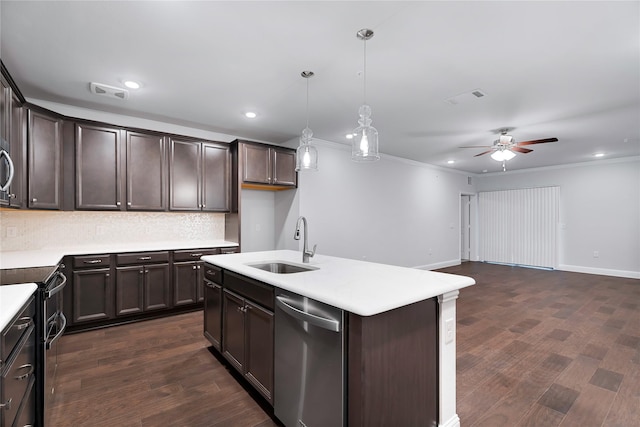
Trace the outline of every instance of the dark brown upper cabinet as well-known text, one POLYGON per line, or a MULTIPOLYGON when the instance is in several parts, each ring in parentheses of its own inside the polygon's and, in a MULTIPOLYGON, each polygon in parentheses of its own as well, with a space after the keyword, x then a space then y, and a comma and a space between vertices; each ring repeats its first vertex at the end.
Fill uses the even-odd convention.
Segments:
POLYGON ((163 211, 167 209, 168 191, 168 172, 166 142, 166 138, 158 135, 126 131, 126 185, 127 199, 126 206, 127 210, 163 211))
POLYGON ((240 148, 243 187, 248 188, 265 189, 294 188, 297 184, 297 174, 295 170, 296 162, 296 155, 295 150, 283 148, 276 148, 261 144, 241 143, 240 148))
POLYGON ((169 167, 170 173, 170 210, 187 211, 198 211, 229 212, 230 187, 229 183, 230 171, 230 151, 228 145, 177 139, 171 138, 170 143, 169 167))
POLYGON ((28 152, 28 207, 39 209, 61 209, 62 205, 62 140, 61 135, 63 120, 58 116, 29 109, 28 116, 28 140, 27 144, 28 152))
POLYGON ((114 128, 75 123, 75 132, 76 176, 76 209, 101 210, 124 210, 122 203, 123 195, 121 173, 122 164, 121 155, 121 130, 114 128))

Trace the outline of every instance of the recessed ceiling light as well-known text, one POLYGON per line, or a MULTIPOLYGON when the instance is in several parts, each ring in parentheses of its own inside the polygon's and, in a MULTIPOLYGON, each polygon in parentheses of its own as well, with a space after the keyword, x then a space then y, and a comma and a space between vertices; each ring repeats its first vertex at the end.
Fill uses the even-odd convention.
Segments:
POLYGON ((344 136, 348 139, 353 139, 353 134, 351 133, 347 134, 344 136))
POLYGON ((600 158, 598 157, 604 157, 604 153, 596 153, 595 152, 594 157, 600 158))
POLYGON ((138 89, 140 88, 140 84, 138 82, 130 80, 126 80, 128 81, 124 81, 124 85, 129 88, 134 89, 138 89))
POLYGON ((449 164, 453 164, 456 162, 453 160, 448 160, 447 163, 449 164))
POLYGON ((245 115, 248 118, 256 118, 257 116, 258 115, 254 112, 248 111, 250 112, 246 112, 245 115))

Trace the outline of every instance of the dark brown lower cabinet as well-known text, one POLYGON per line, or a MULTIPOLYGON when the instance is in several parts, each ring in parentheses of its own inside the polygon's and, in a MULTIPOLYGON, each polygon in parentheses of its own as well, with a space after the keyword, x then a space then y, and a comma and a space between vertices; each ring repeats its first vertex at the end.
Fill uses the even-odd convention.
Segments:
POLYGON ((174 306, 178 306, 195 304, 200 300, 202 293, 201 289, 203 281, 202 276, 202 271, 203 263, 195 261, 193 262, 175 262, 173 270, 174 272, 174 295, 173 302, 174 306))
POLYGON ((222 353, 225 358, 272 404, 273 376, 274 316, 272 311, 258 305, 236 293, 223 288, 223 311, 222 318, 223 332, 222 353))
POLYGON ((121 267, 116 267, 116 315, 122 315, 135 314, 150 311, 170 308, 171 302, 169 264, 158 264, 156 265, 144 265, 121 267))
POLYGON ((101 268, 97 269, 77 270, 73 271, 73 323, 90 321, 111 319, 114 315, 113 292, 113 279, 108 268, 101 268))

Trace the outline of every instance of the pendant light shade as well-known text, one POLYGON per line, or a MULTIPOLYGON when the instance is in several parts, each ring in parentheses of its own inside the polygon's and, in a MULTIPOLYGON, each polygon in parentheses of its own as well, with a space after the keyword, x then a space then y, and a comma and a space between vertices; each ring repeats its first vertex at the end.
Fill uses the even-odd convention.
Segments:
POLYGON ((357 32, 357 37, 364 42, 364 56, 363 79, 363 104, 358 110, 359 117, 358 121, 359 125, 353 132, 352 145, 352 160, 357 161, 374 161, 379 160, 378 143, 378 131, 371 125, 372 121, 371 116, 371 108, 366 102, 366 41, 373 37, 374 33, 371 29, 362 29, 357 32))
POLYGON ((311 144, 313 133, 309 126, 309 81, 308 79, 315 74, 311 71, 302 71, 301 76, 307 80, 307 92, 306 113, 307 118, 305 129, 301 132, 300 143, 296 151, 296 171, 318 171, 318 153, 316 147, 311 144))

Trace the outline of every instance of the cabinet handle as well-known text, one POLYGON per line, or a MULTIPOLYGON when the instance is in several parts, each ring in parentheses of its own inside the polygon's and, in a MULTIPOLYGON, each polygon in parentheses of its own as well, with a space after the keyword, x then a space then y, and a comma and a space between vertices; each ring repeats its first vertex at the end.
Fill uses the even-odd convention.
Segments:
POLYGON ((215 284, 211 283, 212 282, 205 281, 205 286, 209 287, 210 288, 214 289, 216 288, 215 284))
POLYGON ((121 202, 119 200, 117 203, 116 201, 116 206, 119 206, 117 207, 121 206, 121 202))
POLYGON ((139 274, 143 274, 144 272, 144 270, 140 270, 139 273, 139 274))
POLYGON ((100 259, 95 259, 93 260, 87 260, 83 261, 83 263, 88 264, 97 264, 102 263, 102 260, 100 259))
POLYGON ((35 203, 38 201, 37 198, 32 198, 32 202, 35 203))
POLYGON ((110 276, 110 274, 109 273, 105 273, 105 278, 109 278, 110 276))
POLYGON ((27 378, 32 374, 34 370, 34 366, 30 364, 25 364, 16 369, 19 369, 17 370, 27 369, 29 370, 25 374, 14 377, 17 380, 23 380, 27 378))
POLYGON ((9 198, 14 199, 16 198, 16 195, 12 193, 13 194, 9 194, 9 198))
POLYGON ((142 256, 144 257, 140 257, 137 259, 143 261, 146 260, 151 260, 151 256, 142 256))
POLYGON ((247 307, 245 306, 241 306, 243 307, 237 307, 237 309, 239 312, 246 313, 246 311, 247 307))
POLYGON ((202 204, 202 208, 206 208, 206 204, 202 204))
POLYGON ((28 317, 23 317, 18 320, 22 321, 26 321, 26 323, 18 324, 20 325, 15 325, 16 330, 20 331, 21 330, 28 328, 33 322, 32 318, 28 317))
POLYGON ((192 269, 195 270, 198 268, 196 266, 192 266, 192 269))
POLYGON ((144 273, 147 274, 149 273, 149 270, 147 269, 145 269, 144 273))
POLYGON ((5 403, 0 403, 0 409, 2 409, 11 410, 12 398, 9 398, 7 402, 5 403))
POLYGON ((128 201, 130 202, 127 202, 127 206, 131 207, 132 206, 132 202, 128 201))
POLYGON ((217 272, 216 272, 212 270, 208 270, 207 269, 206 274, 213 276, 216 276, 217 272))
POLYGON ((200 264, 199 266, 198 264, 197 269, 200 270, 201 268, 200 264))
POLYGON ((192 257, 200 257, 204 254, 202 253, 193 253, 189 255, 192 257))

